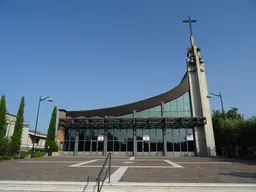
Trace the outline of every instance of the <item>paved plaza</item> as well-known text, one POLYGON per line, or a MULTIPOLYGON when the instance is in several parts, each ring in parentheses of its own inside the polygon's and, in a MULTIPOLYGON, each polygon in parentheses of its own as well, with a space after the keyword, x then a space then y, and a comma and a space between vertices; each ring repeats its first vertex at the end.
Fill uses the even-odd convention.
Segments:
MULTIPOLYGON (((175 183, 252 183, 256 183, 256 163, 248 161, 233 161, 225 159, 213 158, 185 157, 159 157, 161 158, 151 157, 146 158, 144 157, 112 157, 112 165, 111 173, 113 176, 113 182, 152 182, 175 183)), ((4 161, 0 162, 0 180, 4 180, 51 181, 86 181, 89 175, 92 181, 94 181, 104 162, 104 157, 44 157, 35 159, 4 161)))
MULTIPOLYGON (((153 183, 161 185, 170 184, 192 184, 228 184, 256 184, 256 162, 248 161, 229 160, 218 158, 182 157, 112 157, 111 166, 111 184, 122 184, 126 183, 141 184, 151 184, 153 183)), ((33 159, 4 161, 0 162, 0 178, 1 182, 10 181, 35 181, 86 182, 89 177, 89 182, 95 182, 98 174, 104 162, 104 157, 63 157, 45 157, 33 159)))

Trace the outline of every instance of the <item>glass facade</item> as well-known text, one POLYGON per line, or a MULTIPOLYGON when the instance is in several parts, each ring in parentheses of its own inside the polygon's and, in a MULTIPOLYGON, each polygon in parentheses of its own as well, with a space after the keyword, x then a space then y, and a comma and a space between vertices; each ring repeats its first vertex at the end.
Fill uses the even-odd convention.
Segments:
POLYGON ((138 112, 136 112, 135 117, 161 117, 161 105, 154 107, 149 109, 138 112))
POLYGON ((124 154, 124 155, 129 153, 132 154, 133 152, 133 129, 131 128, 108 128, 107 131, 108 131, 107 140, 107 152, 111 152, 115 154, 124 154))
POLYGON ((162 156, 163 154, 164 149, 163 142, 163 130, 160 128, 137 128, 136 131, 137 149, 137 155, 151 155, 162 156), (143 140, 143 135, 145 138, 145 136, 149 138, 149 140, 147 141, 143 140))
MULTIPOLYGON (((77 129, 67 129, 64 144, 64 154, 73 154, 77 144, 77 155, 103 155, 109 152, 113 153, 115 155, 150 155, 154 156, 171 155, 179 156, 194 155, 195 150, 194 133, 194 127, 186 128, 181 127, 179 128, 174 127, 169 128, 159 127, 135 127, 137 128, 129 127, 120 127, 117 126, 109 128, 101 128, 89 127, 77 129), (98 136, 103 136, 104 140, 98 142, 98 136)), ((187 93, 172 101, 154 107, 149 109, 121 116, 123 118, 141 117, 145 118, 154 117, 191 117, 191 111, 189 93, 187 93)))
POLYGON ((167 152, 168 154, 172 154, 179 153, 186 154, 186 152, 193 153, 195 150, 195 144, 193 140, 189 140, 186 138, 192 134, 193 136, 193 128, 181 128, 177 129, 167 128, 166 131, 167 152))
POLYGON ((164 104, 163 116, 166 117, 191 117, 191 108, 189 94, 188 92, 180 97, 174 100, 164 104))

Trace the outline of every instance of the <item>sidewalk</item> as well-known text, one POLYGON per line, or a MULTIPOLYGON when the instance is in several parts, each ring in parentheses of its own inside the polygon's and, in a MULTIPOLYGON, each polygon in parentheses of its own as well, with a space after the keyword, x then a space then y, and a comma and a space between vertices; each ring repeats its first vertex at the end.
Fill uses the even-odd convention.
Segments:
MULTIPOLYGON (((210 184, 204 183, 139 183, 119 182, 121 183, 111 184, 105 183, 101 191, 102 192, 196 192, 200 191, 215 192, 236 192, 234 191, 255 192, 256 190, 256 184, 222 184, 214 183, 210 184)), ((57 192, 97 192, 97 186, 95 182, 88 183, 88 186, 86 182, 53 182, 31 181, 0 181, 0 192, 6 191, 4 192, 17 191, 25 191, 36 192, 40 191, 57 192)))

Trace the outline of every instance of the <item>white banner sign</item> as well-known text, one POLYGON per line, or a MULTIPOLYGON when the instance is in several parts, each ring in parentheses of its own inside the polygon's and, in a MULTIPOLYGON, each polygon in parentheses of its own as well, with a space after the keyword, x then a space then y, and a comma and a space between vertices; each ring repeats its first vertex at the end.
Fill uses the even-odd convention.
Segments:
POLYGON ((187 141, 193 141, 194 139, 193 134, 189 135, 187 135, 186 138, 187 141))
POLYGON ((100 135, 98 137, 98 141, 104 141, 104 136, 100 135))
POLYGON ((143 137, 143 141, 149 141, 150 139, 149 135, 144 135, 143 137))

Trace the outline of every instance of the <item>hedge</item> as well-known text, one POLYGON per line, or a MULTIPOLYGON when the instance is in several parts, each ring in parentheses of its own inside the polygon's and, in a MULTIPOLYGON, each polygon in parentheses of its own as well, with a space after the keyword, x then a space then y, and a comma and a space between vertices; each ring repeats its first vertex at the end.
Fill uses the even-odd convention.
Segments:
POLYGON ((42 157, 46 155, 48 153, 44 152, 37 152, 33 153, 21 151, 18 157, 18 155, 13 156, 3 155, 5 156, 0 156, 0 161, 3 160, 9 160, 13 158, 14 159, 23 159, 27 156, 31 154, 31 158, 36 157, 42 157))
POLYGON ((6 156, 0 156, 0 160, 9 160, 13 157, 12 156, 8 156, 4 155, 6 156))
POLYGON ((44 152, 34 152, 36 153, 32 153, 31 156, 32 157, 43 157, 48 153, 44 152))
POLYGON ((19 156, 21 160, 22 159, 23 159, 31 153, 27 152, 21 151, 19 156))

